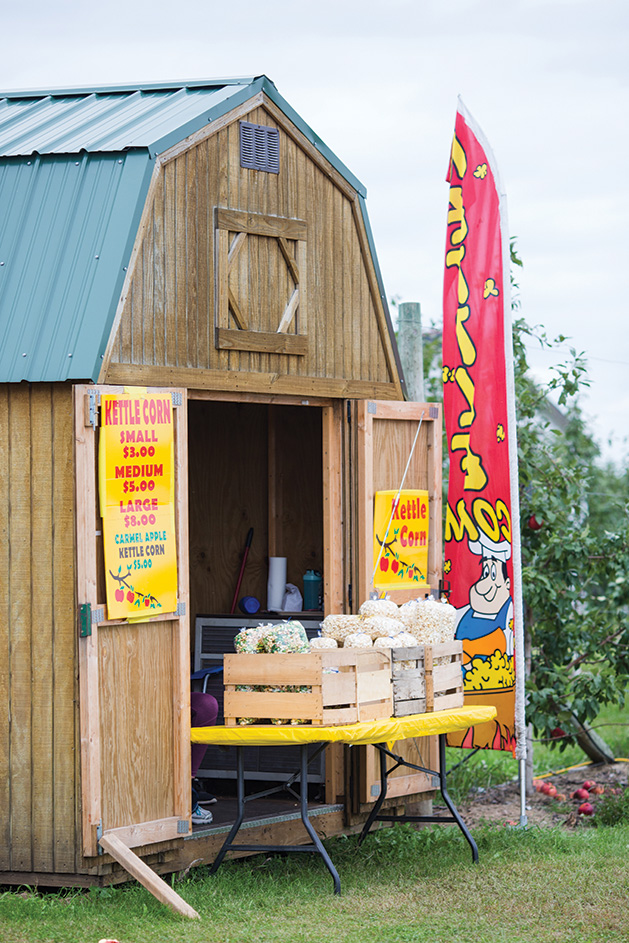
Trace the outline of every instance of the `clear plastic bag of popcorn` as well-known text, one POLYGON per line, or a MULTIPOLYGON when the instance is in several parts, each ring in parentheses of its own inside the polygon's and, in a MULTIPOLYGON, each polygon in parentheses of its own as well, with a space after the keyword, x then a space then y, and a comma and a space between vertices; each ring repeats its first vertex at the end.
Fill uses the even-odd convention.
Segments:
POLYGON ((362 630, 363 620, 361 616, 352 614, 331 614, 326 616, 321 625, 321 636, 328 638, 332 638, 342 645, 347 636, 362 630))
POLYGON ((339 648, 337 640, 329 637, 318 636, 310 640, 310 649, 313 651, 333 649, 339 648))
POLYGON ((399 608, 397 604, 391 600, 382 598, 370 599, 363 602, 359 609, 359 614, 365 617, 378 616, 386 616, 394 618, 398 617, 398 612, 399 608))
POLYGON ((369 634, 373 640, 382 637, 393 636, 404 630, 404 625, 399 619, 386 616, 377 615, 365 617, 363 631, 369 634))
POLYGON ((446 602, 428 598, 423 600, 414 600, 403 604, 400 608, 400 617, 407 631, 415 637, 419 643, 435 644, 452 641, 454 637, 456 628, 456 610, 446 602))
POLYGON ((344 643, 344 648, 369 648, 373 646, 372 638, 369 634, 362 632, 358 632, 347 636, 344 643))

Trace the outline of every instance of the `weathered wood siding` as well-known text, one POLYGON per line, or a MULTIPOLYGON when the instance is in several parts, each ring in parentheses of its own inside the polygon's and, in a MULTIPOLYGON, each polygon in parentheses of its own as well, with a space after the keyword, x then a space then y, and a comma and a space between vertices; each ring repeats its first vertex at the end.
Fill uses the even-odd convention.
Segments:
POLYGON ((240 115, 170 159, 167 154, 155 174, 101 380, 109 382, 169 382, 192 388, 237 389, 342 396, 402 398, 398 374, 363 221, 355 192, 274 106, 268 103, 240 115), (240 168, 239 118, 280 129, 280 169, 278 174, 240 168), (278 342, 278 327, 297 287, 298 307, 278 342), (248 234, 237 237, 238 225, 249 226, 248 234), (229 349, 232 344, 245 344, 253 349, 229 349), (217 208, 236 212, 217 214, 217 208), (274 352, 281 346, 289 353, 274 352))
POLYGON ((77 828, 76 790, 78 761, 76 636, 74 575, 75 571, 72 393, 69 384, 0 385, 0 615, 0 806, 0 871, 35 873, 74 872, 76 868, 77 828))

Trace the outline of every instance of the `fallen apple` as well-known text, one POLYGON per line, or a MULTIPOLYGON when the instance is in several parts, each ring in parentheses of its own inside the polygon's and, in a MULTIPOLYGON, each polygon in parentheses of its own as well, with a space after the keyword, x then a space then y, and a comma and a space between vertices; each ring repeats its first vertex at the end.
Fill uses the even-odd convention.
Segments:
POLYGON ((573 792, 571 798, 581 800, 585 800, 589 798, 589 794, 588 790, 584 789, 585 788, 580 787, 573 792))
POLYGON ((556 787, 552 784, 551 784, 546 794, 551 797, 555 797, 557 795, 557 791, 556 787))
POLYGON ((585 802, 579 806, 578 810, 578 814, 583 815, 589 816, 593 814, 595 810, 591 803, 585 802))
POLYGON ((595 785, 589 790, 590 794, 599 795, 603 795, 605 792, 605 787, 604 787, 600 785, 595 785))
POLYGON ((590 790, 597 785, 596 781, 591 780, 587 780, 582 783, 582 788, 587 789, 588 791, 590 790))
POLYGON ((565 794, 557 792, 555 796, 553 797, 558 801, 563 802, 567 801, 567 798, 565 794))

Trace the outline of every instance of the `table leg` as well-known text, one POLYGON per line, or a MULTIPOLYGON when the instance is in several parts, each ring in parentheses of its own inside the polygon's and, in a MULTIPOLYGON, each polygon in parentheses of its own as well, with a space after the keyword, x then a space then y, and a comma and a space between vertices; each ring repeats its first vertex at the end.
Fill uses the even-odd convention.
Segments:
POLYGON ((453 823, 458 826, 471 848, 474 863, 478 861, 478 848, 447 791, 447 781, 445 751, 446 743, 446 734, 439 734, 439 768, 438 772, 417 765, 390 752, 384 744, 375 744, 380 756, 381 787, 379 796, 362 829, 358 843, 361 844, 368 833, 374 821, 442 823, 453 823), (440 792, 449 811, 450 816, 438 815, 399 815, 380 814, 380 810, 386 797, 388 781, 388 777, 398 766, 403 766, 423 772, 429 775, 438 776, 440 792), (386 767, 387 755, 396 761, 396 765, 388 771, 386 767))
POLYGON ((364 825, 358 840, 358 845, 361 845, 369 831, 371 826, 378 816, 383 803, 386 797, 387 787, 386 753, 379 749, 380 771, 380 792, 372 810, 364 825))
POLYGON ((341 889, 339 876, 328 854, 308 817, 308 797, 307 780, 308 758, 308 745, 304 744, 301 747, 301 787, 300 806, 301 818, 304 826, 311 838, 318 852, 323 859, 325 864, 333 879, 334 885, 334 894, 340 894, 341 889))
POLYGON ((478 860, 478 849, 476 844, 449 795, 447 790, 446 773, 446 758, 445 754, 446 738, 445 734, 439 734, 439 769, 440 791, 444 801, 456 823, 462 832, 469 844, 472 851, 473 860, 476 864, 478 860))
MULTIPOLYGON (((261 853, 265 851, 276 853, 298 852, 307 853, 318 853, 322 858, 333 879, 335 894, 340 894, 341 889, 339 876, 328 854, 310 821, 308 814, 308 787, 307 776, 309 761, 308 753, 309 744, 300 744, 300 775, 301 779, 300 800, 300 813, 302 822, 312 841, 312 845, 259 845, 235 843, 235 839, 244 819, 246 803, 244 773, 244 755, 242 746, 236 746, 237 754, 237 785, 238 807, 237 817, 215 860, 210 869, 210 874, 215 874, 228 851, 235 849, 261 853)), ((279 786, 269 791, 274 792, 283 787, 279 786)))
POLYGON ((242 746, 236 746, 237 756, 237 817, 231 829, 209 871, 210 874, 214 874, 222 862, 227 852, 231 848, 233 840, 238 832, 244 818, 245 810, 244 767, 244 755, 242 746))

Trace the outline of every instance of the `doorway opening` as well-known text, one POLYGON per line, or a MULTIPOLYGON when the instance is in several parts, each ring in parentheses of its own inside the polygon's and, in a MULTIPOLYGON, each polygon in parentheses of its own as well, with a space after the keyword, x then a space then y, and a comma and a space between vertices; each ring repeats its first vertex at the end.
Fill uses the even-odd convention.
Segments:
MULTIPOLYGON (((189 480, 189 525, 191 656, 193 689, 211 693, 219 703, 218 725, 223 723, 223 654, 234 651, 233 638, 241 628, 293 618, 302 622, 310 638, 317 634, 324 614, 322 601, 311 611, 267 610, 267 586, 270 557, 286 557, 286 581, 305 595, 303 577, 309 570, 324 573, 323 505, 322 408, 309 406, 190 399, 188 448, 189 480), (243 571, 242 566, 247 537, 253 531, 243 571)), ((218 802, 207 806, 213 812, 216 825, 225 825, 235 814, 236 751, 209 746, 197 775, 203 791, 217 797, 218 802)), ((245 773, 251 792, 276 786, 299 768, 299 748, 250 747, 246 752, 245 773)), ((252 804, 251 816, 283 814, 296 803, 295 796, 286 792, 252 804)), ((316 804, 325 802, 325 767, 322 753, 308 768, 308 795, 316 804)))

